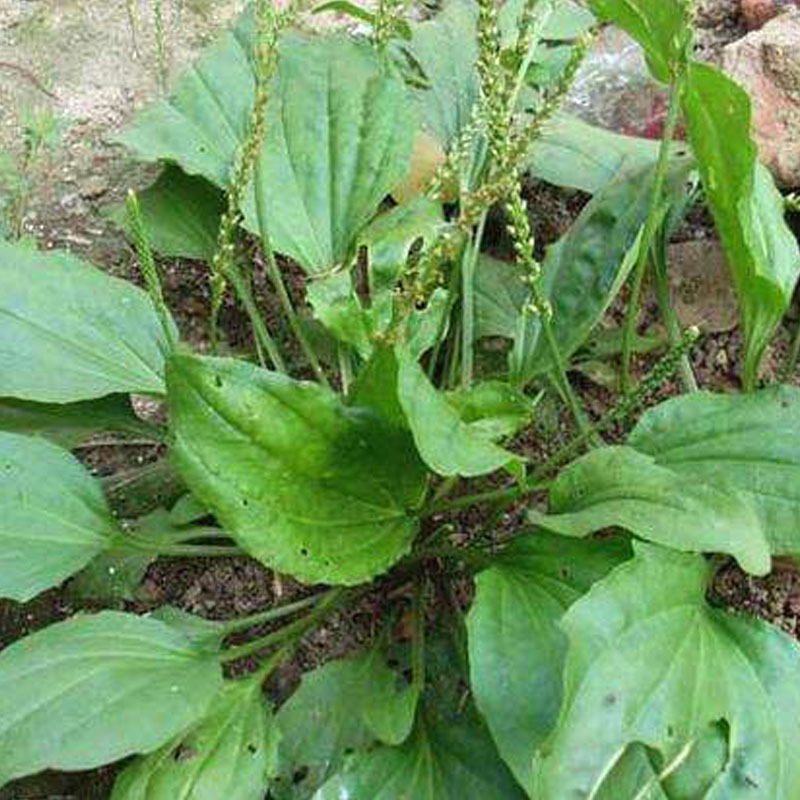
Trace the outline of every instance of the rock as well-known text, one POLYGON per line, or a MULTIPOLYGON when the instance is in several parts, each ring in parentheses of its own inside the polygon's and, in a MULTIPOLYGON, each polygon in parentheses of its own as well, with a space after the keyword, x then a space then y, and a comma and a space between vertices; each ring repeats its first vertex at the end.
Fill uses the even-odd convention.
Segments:
POLYGON ((738 308, 723 250, 718 240, 681 242, 670 246, 668 255, 671 298, 677 315, 683 327, 697 325, 704 333, 718 333, 730 330, 738 324, 738 308))
POLYGON ((769 21, 761 30, 755 31, 726 47, 723 54, 723 65, 726 72, 750 93, 753 106, 753 136, 758 146, 761 160, 772 172, 778 183, 788 187, 800 186, 800 10, 793 9, 769 21))
POLYGON ((79 181, 78 188, 80 196, 85 199, 94 199, 103 195, 109 190, 109 183, 107 178, 102 175, 91 175, 79 181))
POLYGON ((760 28, 769 21, 784 12, 795 7, 800 7, 800 0, 741 0, 741 10, 746 24, 749 30, 756 30, 760 28))

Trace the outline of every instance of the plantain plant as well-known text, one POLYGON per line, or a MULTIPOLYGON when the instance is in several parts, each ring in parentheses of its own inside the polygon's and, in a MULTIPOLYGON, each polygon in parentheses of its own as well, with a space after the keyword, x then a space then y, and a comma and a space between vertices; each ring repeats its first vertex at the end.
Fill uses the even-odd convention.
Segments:
POLYGON ((585 8, 564 0, 452 0, 428 20, 411 20, 400 3, 382 0, 373 13, 340 1, 320 8, 355 14, 368 32, 311 34, 297 27, 297 11, 258 2, 186 74, 169 97, 146 109, 119 137, 138 157, 166 165, 152 188, 129 196, 124 224, 135 246, 147 292, 70 256, 0 242, 0 596, 23 603, 66 580, 108 607, 51 624, 0 651, 0 784, 47 769, 83 770, 131 757, 117 776, 111 800, 493 798, 644 800, 795 798, 800 794, 800 646, 774 626, 717 607, 708 595, 716 567, 729 558, 753 576, 769 572, 772 557, 800 551, 800 390, 788 385, 760 385, 759 365, 800 273, 800 252, 784 221, 782 198, 754 156, 747 95, 720 72, 692 60, 690 8, 678 0, 588 0, 585 8), (698 332, 682 330, 668 299, 665 244, 698 197, 714 214, 742 311, 743 393, 698 391, 687 355, 698 332), (672 100, 661 145, 599 131, 558 111, 596 26, 612 22, 634 36, 672 100), (212 622, 166 606, 143 615, 123 610, 153 559, 245 555, 308 586, 299 599, 244 617, 212 622), (276 711, 261 690, 308 633, 371 596, 382 603, 372 644, 310 671, 276 711), (137 475, 151 501, 118 507, 70 450, 100 431, 163 443, 168 456, 137 475), (627 317, 606 351, 620 356, 622 390, 607 415, 591 420, 570 375, 597 326, 628 281, 627 317), (164 257, 194 258, 208 264, 210 354, 193 351, 182 339, 162 292, 154 249, 164 257), (572 226, 544 255, 534 240, 521 182, 528 173, 593 195, 572 226), (641 288, 650 271, 670 338, 666 352, 637 383, 631 369, 641 288), (549 457, 532 455, 516 434, 532 428, 543 394, 565 407, 572 433, 549 457), (253 326, 253 352, 232 353, 216 320, 230 290, 253 326), (131 395, 165 401, 167 427, 145 422, 132 411, 131 395), (263 270, 282 308, 281 326, 262 314, 256 273, 263 270), (490 256, 486 233, 500 218, 514 260, 490 256), (687 392, 652 406, 651 397, 678 370, 687 392), (303 274, 302 292, 286 277, 289 261, 303 274), (506 341, 505 360, 481 344, 506 341), (682 116, 689 146, 673 136, 682 116))

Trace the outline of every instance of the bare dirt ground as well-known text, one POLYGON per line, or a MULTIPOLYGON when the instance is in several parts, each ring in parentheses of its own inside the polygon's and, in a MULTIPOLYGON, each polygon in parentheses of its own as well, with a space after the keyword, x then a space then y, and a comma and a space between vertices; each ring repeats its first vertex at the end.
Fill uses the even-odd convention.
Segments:
POLYGON ((22 124, 27 114, 53 113, 64 131, 60 142, 38 171, 24 228, 44 246, 66 248, 110 268, 120 268, 128 253, 123 241, 99 213, 104 206, 120 198, 128 186, 148 182, 153 173, 134 163, 120 147, 110 144, 108 138, 163 89, 245 5, 244 0, 162 0, 161 47, 156 29, 156 5, 153 0, 0 0, 0 150, 19 158, 22 145, 22 124))

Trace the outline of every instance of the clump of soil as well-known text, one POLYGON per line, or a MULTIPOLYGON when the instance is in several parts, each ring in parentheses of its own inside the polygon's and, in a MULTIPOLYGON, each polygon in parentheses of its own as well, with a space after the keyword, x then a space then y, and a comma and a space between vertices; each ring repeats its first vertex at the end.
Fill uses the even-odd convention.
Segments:
POLYGON ((762 579, 745 574, 732 562, 724 566, 717 572, 712 588, 712 597, 733 610, 763 619, 776 625, 793 637, 800 639, 800 575, 795 564, 788 560, 778 560, 774 565, 773 571, 762 579))

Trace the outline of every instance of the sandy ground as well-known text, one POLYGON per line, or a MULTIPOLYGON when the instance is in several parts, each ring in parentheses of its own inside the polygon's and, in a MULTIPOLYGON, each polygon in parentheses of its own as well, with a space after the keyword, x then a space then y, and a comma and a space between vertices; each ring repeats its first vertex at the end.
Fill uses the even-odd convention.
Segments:
POLYGON ((63 133, 52 155, 40 163, 24 227, 44 246, 68 248, 113 269, 124 255, 124 245, 100 215, 101 208, 120 197, 128 185, 146 183, 153 174, 131 160, 121 148, 108 144, 109 136, 132 117, 135 112, 165 90, 185 66, 245 6, 245 0, 161 0, 162 46, 158 46, 155 0, 0 0, 0 153, 18 161, 22 140, 22 125, 27 115, 54 114, 63 133))

